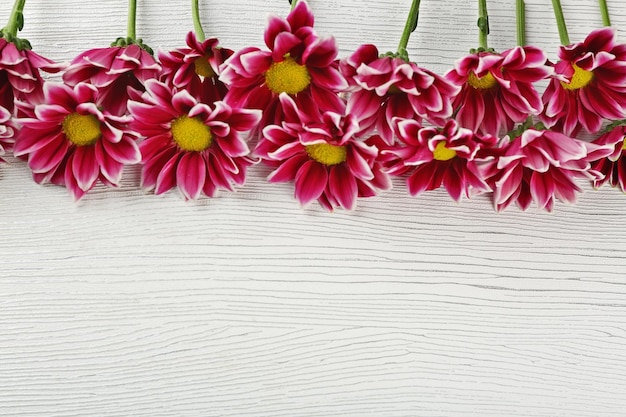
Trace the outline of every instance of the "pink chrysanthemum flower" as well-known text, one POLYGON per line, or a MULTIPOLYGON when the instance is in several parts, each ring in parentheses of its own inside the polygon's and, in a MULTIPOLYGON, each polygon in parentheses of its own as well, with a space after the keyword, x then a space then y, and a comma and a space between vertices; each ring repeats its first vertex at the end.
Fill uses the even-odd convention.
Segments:
POLYGON ((569 203, 575 203, 577 193, 582 191, 575 182, 575 178, 598 179, 603 176, 591 167, 590 162, 609 154, 612 149, 606 146, 584 142, 553 131, 529 129, 506 145, 506 149, 500 157, 494 161, 495 169, 489 170, 496 175, 489 179, 494 191, 493 200, 496 211, 502 211, 514 201, 522 210, 526 210, 534 200, 540 209, 551 211, 556 199, 569 203))
POLYGON ((84 83, 79 83, 73 88, 64 84, 47 82, 44 86, 45 102, 36 106, 34 110, 34 118, 19 119, 22 126, 17 134, 14 152, 16 156, 27 156, 34 180, 38 183, 50 182, 67 187, 77 201, 99 181, 110 186, 117 186, 121 180, 124 165, 137 163, 141 160, 139 150, 135 141, 137 137, 126 129, 129 117, 120 117, 112 115, 98 107, 98 91, 94 86, 84 83))
POLYGON ((388 172, 393 175, 409 174, 407 181, 409 193, 414 196, 426 191, 437 189, 443 185, 450 196, 456 201, 460 201, 463 195, 467 197, 474 193, 490 191, 489 187, 482 177, 474 159, 480 147, 480 140, 471 130, 460 127, 456 121, 450 119, 443 128, 421 127, 418 121, 407 119, 394 119, 398 136, 402 143, 391 149, 383 151, 384 154, 391 154, 396 158, 395 163, 389 167, 388 172))
POLYGON ((4 39, 0 37, 0 105, 12 113, 14 112, 14 100, 26 101, 33 104, 39 103, 43 101, 43 80, 40 74, 40 70, 50 73, 55 73, 59 71, 63 68, 63 64, 58 64, 48 59, 43 57, 28 49, 20 50, 14 43, 8 42, 4 39))
POLYGON ((328 111, 316 117, 310 109, 299 109, 294 99, 286 94, 281 94, 279 98, 285 112, 285 120, 279 125, 271 125, 264 128, 255 152, 266 163, 277 168, 268 177, 269 182, 295 182, 295 197, 304 207, 316 199, 324 209, 331 211, 337 206, 350 210, 355 209, 357 197, 367 197, 376 195, 378 191, 390 188, 391 183, 387 174, 383 172, 381 164, 377 161, 378 149, 365 141, 357 139, 356 135, 360 129, 356 117, 328 111))
POLYGON ((375 127, 382 138, 389 144, 393 144, 394 138, 392 119, 396 117, 419 120, 424 119, 440 127, 452 113, 452 99, 460 90, 442 77, 411 62, 407 62, 399 57, 380 56, 376 46, 367 44, 359 47, 355 53, 341 62, 340 68, 351 86, 352 93, 348 99, 347 112, 356 115, 364 132, 375 127))
POLYGON ((553 71, 546 63, 546 56, 540 49, 530 46, 522 47, 518 46, 498 54, 490 52, 480 52, 469 55, 457 61, 454 68, 445 75, 448 80, 461 87, 461 92, 456 97, 453 104, 456 111, 456 120, 464 127, 483 134, 500 135, 512 130, 515 124, 525 120, 531 115, 538 115, 543 108, 540 96, 533 84, 548 77, 553 71))
POLYGON ((282 92, 291 95, 298 104, 304 101, 314 102, 323 110, 340 111, 344 105, 336 92, 346 89, 347 83, 339 72, 336 60, 338 52, 334 38, 319 38, 313 30, 314 18, 306 2, 301 0, 286 18, 271 17, 265 33, 265 43, 270 51, 263 51, 254 47, 247 47, 237 52, 225 63, 220 78, 230 89, 225 100, 235 107, 244 107, 264 110, 260 126, 279 124, 283 117, 278 97, 282 92))
POLYGON ((123 115, 127 110, 127 101, 134 96, 139 94, 145 90, 143 86, 146 81, 158 77, 161 67, 148 52, 135 43, 124 47, 116 46, 92 49, 84 52, 74 58, 63 75, 64 82, 72 86, 82 82, 87 82, 95 86, 100 90, 98 104, 107 109, 114 115, 123 115))
POLYGON ((594 133, 600 130, 603 119, 616 120, 626 117, 626 45, 615 43, 615 31, 611 28, 602 28, 591 32, 583 42, 561 47, 558 54, 559 60, 555 65, 556 75, 551 81, 543 95, 544 111, 539 117, 545 125, 568 135, 576 135, 583 127, 587 132, 594 133))
POLYGON ((146 139, 140 144, 142 159, 142 187, 155 190, 155 194, 161 194, 177 186, 185 199, 196 199, 202 194, 212 197, 218 189, 233 190, 233 184, 242 185, 245 181, 247 167, 253 164, 254 160, 249 156, 249 148, 241 134, 255 127, 260 118, 260 111, 243 109, 232 107, 222 101, 207 104, 199 101, 186 90, 180 90, 155 80, 150 80, 145 83, 146 91, 141 97, 142 101, 129 101, 129 110, 134 119, 132 127, 146 139))
POLYGON ((592 169, 599 172, 604 175, 605 178, 593 180, 593 186, 597 189, 608 182, 612 187, 619 187, 622 192, 626 193, 626 145, 625 141, 626 135, 626 126, 620 125, 597 138, 593 143, 598 145, 609 146, 612 150, 611 154, 592 163, 592 169))
POLYGON ((215 38, 208 39, 202 42, 198 41, 194 32, 188 32, 186 39, 187 47, 177 49, 167 52, 159 51, 158 57, 163 68, 161 76, 161 80, 179 89, 185 89, 194 95, 199 96, 200 100, 206 103, 223 100, 228 90, 224 83, 218 80, 219 70, 222 64, 233 54, 232 50, 218 46, 219 41, 215 38))
POLYGON ((5 152, 10 150, 13 148, 14 140, 14 136, 16 131, 16 127, 13 121, 11 112, 5 108, 0 106, 0 157, 0 161, 4 161, 1 157, 5 152))

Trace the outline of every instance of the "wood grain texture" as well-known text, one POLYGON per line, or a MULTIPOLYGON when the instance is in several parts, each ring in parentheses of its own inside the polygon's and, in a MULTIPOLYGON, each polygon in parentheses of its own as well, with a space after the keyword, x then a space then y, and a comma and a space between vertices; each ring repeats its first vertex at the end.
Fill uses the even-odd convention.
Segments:
MULTIPOLYGON (((0 170, 0 416, 75 417, 265 416, 488 417, 612 417, 626 415, 626 199, 613 189, 592 190, 585 184, 577 206, 556 205, 554 213, 509 209, 496 215, 486 196, 455 204, 440 190, 412 199, 401 182, 379 197, 359 201, 357 211, 327 213, 315 207, 302 211, 293 199, 291 186, 266 184, 264 167, 252 168, 247 185, 235 193, 186 203, 174 192, 158 198, 138 189, 138 169, 130 167, 120 190, 99 187, 75 205, 64 188, 35 185, 22 161, 12 160, 0 170)), ((65 61, 84 49, 106 45, 125 31, 125 1, 27 0, 25 35, 40 54, 65 61)), ((319 33, 335 34, 343 57, 362 42, 375 42, 383 50, 395 48, 409 0, 312 1, 319 33)), ((409 44, 412 58, 441 73, 476 43, 475 2, 469 1, 423 1, 418 31, 409 44)), ((287 1, 226 1, 201 1, 206 31, 233 48, 261 44, 267 13, 287 13, 287 1)), ((138 33, 152 47, 180 47, 191 25, 186 1, 139 1, 138 33)), ((559 40, 548 1, 528 0, 528 41, 543 47, 554 58, 559 40)), ((514 1, 491 0, 492 45, 499 50, 514 45, 514 1)), ((601 23, 595 0, 563 1, 573 42, 601 23)), ((615 27, 625 27, 626 13, 616 1, 610 3, 615 27)), ((0 19, 8 15, 11 4, 0 3, 0 19)))

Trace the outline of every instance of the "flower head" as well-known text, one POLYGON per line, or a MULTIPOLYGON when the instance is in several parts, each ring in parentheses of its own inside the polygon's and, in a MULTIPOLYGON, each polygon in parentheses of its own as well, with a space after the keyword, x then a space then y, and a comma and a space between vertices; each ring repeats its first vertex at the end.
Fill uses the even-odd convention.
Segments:
POLYGON ((551 80, 542 98, 545 108, 540 117, 544 124, 567 135, 575 135, 582 128, 591 133, 599 132, 603 119, 614 120, 626 117, 626 44, 615 44, 615 31, 611 28, 602 28, 591 32, 583 42, 561 47, 558 54, 559 60, 555 65, 556 76, 551 80))
POLYGON ((591 169, 599 172, 604 175, 604 178, 596 179, 592 182, 595 188, 599 188, 608 182, 613 187, 619 187, 622 192, 626 193, 626 146, 625 142, 626 134, 626 126, 620 125, 599 137, 593 142, 598 145, 609 146, 612 150, 611 154, 599 159, 592 163, 591 169))
POLYGON ((185 199, 196 199, 202 194, 212 197, 218 189, 233 190, 233 184, 241 185, 245 182, 246 170, 254 161, 249 155, 249 149, 241 133, 251 130, 258 122, 260 115, 259 110, 248 110, 230 106, 222 101, 203 103, 184 89, 180 90, 155 80, 150 80, 145 83, 146 91, 139 101, 129 101, 129 110, 134 119, 132 127, 146 139, 140 145, 142 157, 142 187, 149 189, 154 189, 156 194, 161 194, 177 186, 185 199))
POLYGON ((198 41, 194 32, 188 32, 186 39, 187 47, 177 49, 167 52, 158 51, 159 60, 163 68, 161 76, 161 80, 168 84, 172 85, 178 89, 186 89, 193 95, 198 95, 203 102, 210 102, 223 100, 228 90, 224 83, 218 80, 221 65, 234 53, 231 49, 219 47, 217 38, 211 38, 202 42, 198 41))
POLYGON ((336 207, 340 207, 350 210, 354 209, 357 197, 369 197, 377 194, 378 190, 390 188, 391 184, 387 174, 383 172, 381 163, 377 161, 378 149, 367 142, 356 138, 356 134, 360 129, 355 116, 326 111, 322 114, 299 108, 293 98, 284 93, 279 97, 285 111, 285 120, 279 125, 269 125, 263 129, 262 136, 254 152, 266 163, 276 168, 268 177, 269 182, 282 182, 295 181, 295 197, 304 206, 316 200, 329 211, 336 207))
POLYGON ((458 92, 459 88, 453 85, 442 77, 411 62, 407 62, 398 57, 380 56, 377 47, 367 44, 359 47, 355 53, 341 62, 340 69, 348 80, 352 93, 348 99, 347 112, 356 115, 363 132, 375 127, 381 137, 389 144, 393 144, 394 138, 392 119, 396 117, 421 120, 425 119, 436 125, 443 125, 448 117, 452 115, 452 99, 458 92))
POLYGON ((498 54, 490 52, 480 52, 469 55, 457 61, 456 66, 445 75, 448 80, 461 87, 461 91, 454 101, 454 107, 457 111, 456 120, 464 127, 484 134, 499 135, 510 131, 516 123, 522 122, 530 116, 539 114, 543 108, 540 96, 533 84, 549 76, 553 71, 546 63, 546 56, 540 49, 528 46, 522 47, 518 46, 498 54))
POLYGON ((314 18, 306 2, 301 0, 286 18, 271 17, 265 33, 265 43, 270 51, 263 51, 254 47, 247 47, 237 52, 225 62, 220 79, 230 88, 225 101, 236 107, 244 107, 264 110, 260 126, 280 123, 283 117, 283 111, 280 106, 279 95, 283 93, 289 94, 298 104, 304 101, 314 102, 323 110, 341 111, 343 104, 336 92, 347 88, 347 83, 338 71, 336 59, 338 52, 334 38, 319 38, 313 29, 314 18))
POLYGON ((138 94, 144 91, 144 83, 149 79, 157 78, 161 67, 148 52, 135 43, 127 46, 116 46, 92 49, 84 52, 75 57, 63 75, 63 79, 66 84, 73 86, 81 82, 88 82, 99 89, 98 104, 107 109, 114 115, 123 115, 127 110, 127 101, 132 97, 134 92, 138 94))
MULTIPOLYGON (((6 108, 0 106, 0 156, 4 155, 5 152, 13 148, 14 139, 14 135, 16 131, 16 127, 11 114, 6 108)), ((0 161, 4 161, 1 157, 0 161)))
POLYGON ((39 70, 51 73, 55 73, 61 70, 64 65, 55 63, 48 59, 43 57, 28 49, 20 49, 14 44, 0 37, 0 105, 12 113, 14 112, 14 104, 15 100, 25 101, 34 104, 42 102, 44 97, 43 92, 43 80, 39 70))
POLYGON ((110 186, 117 186, 121 179, 124 165, 136 163, 140 160, 139 150, 135 142, 136 137, 126 129, 128 118, 114 116, 98 107, 98 90, 93 86, 82 82, 72 88, 64 84, 48 82, 44 85, 45 102, 34 107, 34 118, 24 118, 19 120, 22 126, 16 137, 15 156, 27 156, 30 169, 36 182, 41 183, 50 182, 68 187, 75 199, 79 199, 99 181, 110 186))
POLYGON ((460 201, 463 195, 469 197, 472 192, 479 192, 490 191, 489 187, 482 177, 475 162, 475 158, 480 147, 480 140, 471 130, 459 127, 456 121, 450 120, 441 128, 421 127, 417 121, 408 119, 395 119, 397 126, 397 133, 401 143, 393 148, 384 151, 385 154, 391 154, 396 158, 387 171, 394 176, 408 173, 407 184, 410 194, 415 196, 425 191, 436 189, 443 185, 451 197, 456 201, 460 201))
POLYGON ((538 207, 551 211, 556 199, 573 204, 576 199, 576 193, 582 191, 575 182, 575 178, 600 179, 603 175, 592 169, 591 162, 610 153, 609 147, 590 143, 575 139, 554 131, 529 129, 509 143, 501 156, 493 162, 496 169, 490 171, 496 174, 488 180, 494 189, 493 199, 496 210, 501 211, 514 202, 523 210, 527 209, 533 201, 537 202, 538 207))

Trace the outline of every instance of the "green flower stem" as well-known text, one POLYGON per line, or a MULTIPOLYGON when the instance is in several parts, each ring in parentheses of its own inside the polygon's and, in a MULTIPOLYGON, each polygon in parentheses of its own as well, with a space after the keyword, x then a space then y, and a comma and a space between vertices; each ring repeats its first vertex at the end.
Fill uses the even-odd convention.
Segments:
POLYGON ((569 37, 561 5, 560 0, 552 0, 552 3, 557 24, 560 40, 562 45, 569 45, 570 43, 569 37))
POLYGON ((133 40, 137 39, 136 38, 136 0, 129 0, 128 7, 127 31, 127 37, 133 40))
POLYGON ((194 30, 197 40, 201 42, 205 40, 206 38, 201 24, 199 10, 199 0, 192 0, 192 14, 194 26, 194 30))
POLYGON ((525 0, 516 0, 516 26, 517 42, 518 46, 526 46, 526 41, 525 6, 525 0))
POLYGON ((299 0, 292 0, 290 1, 291 5, 291 9, 292 11, 295 7, 298 1, 299 0))
POLYGON ((478 0, 479 16, 477 23, 479 30, 479 44, 480 48, 487 50, 488 46, 487 38, 489 33, 489 23, 486 0, 478 0))
POLYGON ((405 25, 398 47, 397 51, 397 55, 404 60, 408 61, 408 56, 407 47, 410 36, 412 32, 414 32, 417 26, 419 13, 420 0, 413 0, 405 25))
POLYGON ((599 0, 600 7, 602 16, 603 25, 607 27, 611 25, 607 2, 606 0, 599 0))
POLYGON ((7 24, 2 30, 3 35, 11 39, 16 38, 18 31, 22 29, 23 25, 23 9, 25 5, 26 0, 16 0, 15 2, 7 24))

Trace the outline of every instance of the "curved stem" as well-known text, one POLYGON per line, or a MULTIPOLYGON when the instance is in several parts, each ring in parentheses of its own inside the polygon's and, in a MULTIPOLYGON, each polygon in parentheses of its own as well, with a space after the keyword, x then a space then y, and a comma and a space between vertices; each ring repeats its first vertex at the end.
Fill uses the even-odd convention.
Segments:
POLYGON ((484 49, 488 49, 488 44, 487 40, 489 32, 489 22, 487 8, 486 0, 478 0, 479 12, 479 16, 477 24, 479 28, 479 46, 484 49))
POLYGON ((602 17, 603 25, 606 27, 611 26, 610 18, 608 9, 607 2, 606 0, 599 0, 602 17))
POLYGON ((420 0, 413 0, 405 25, 398 47, 397 52, 398 56, 408 61, 408 56, 407 47, 410 36, 412 32, 414 32, 417 26, 419 13, 420 0))
POLYGON ((132 39, 136 39, 136 0, 129 0, 128 7, 127 31, 127 37, 132 39))
POLYGON ((291 8, 292 11, 295 8, 298 1, 299 0, 290 0, 291 8))
POLYGON ((201 42, 206 39, 202 26, 200 19, 199 8, 199 0, 192 0, 192 14, 194 26, 194 30, 197 40, 201 42))
POLYGON ((8 35, 14 38, 16 37, 18 32, 23 24, 23 10, 26 0, 16 0, 14 4, 8 21, 6 26, 2 30, 6 36, 8 35))
POLYGON ((526 32, 525 21, 525 0, 516 0, 516 26, 517 42, 518 46, 525 46, 526 42, 525 36, 526 32))
POLYGON ((562 45, 569 45, 570 42, 565 21, 561 5, 560 0, 552 0, 552 3, 557 24, 560 40, 562 45))

